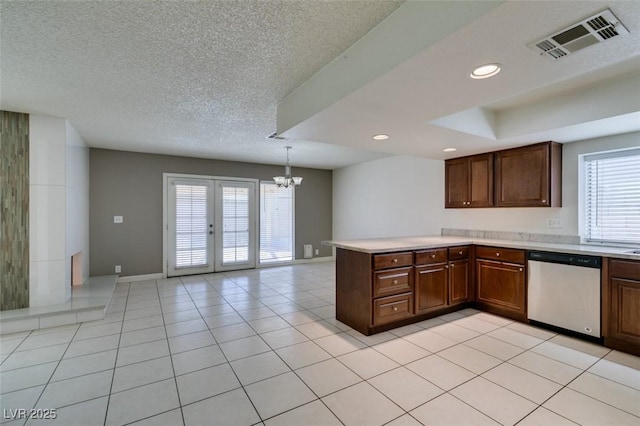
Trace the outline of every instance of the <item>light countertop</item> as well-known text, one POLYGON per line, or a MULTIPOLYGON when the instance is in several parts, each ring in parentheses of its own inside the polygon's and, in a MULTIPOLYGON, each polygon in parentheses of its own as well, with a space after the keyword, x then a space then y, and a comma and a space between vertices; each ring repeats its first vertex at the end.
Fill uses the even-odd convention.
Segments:
POLYGON ((640 254, 630 253, 635 249, 628 247, 613 247, 585 244, 563 244, 528 241, 491 239, 449 236, 413 236, 411 237, 403 237, 368 239, 357 240, 327 241, 323 242, 324 245, 355 251, 374 254, 375 253, 392 252, 408 250, 416 250, 469 244, 520 249, 548 251, 566 253, 620 258, 640 260, 640 254))

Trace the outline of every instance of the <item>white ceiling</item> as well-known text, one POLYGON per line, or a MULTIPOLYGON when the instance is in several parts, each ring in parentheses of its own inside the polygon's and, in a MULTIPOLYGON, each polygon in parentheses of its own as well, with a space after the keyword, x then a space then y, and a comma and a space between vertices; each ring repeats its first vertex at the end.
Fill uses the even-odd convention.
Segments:
POLYGON ((292 165, 334 168, 395 154, 443 158, 552 139, 562 142, 640 130, 640 1, 608 1, 406 2, 354 1, 128 2, 17 2, 0 0, 0 109, 67 117, 91 147, 268 163, 283 163, 285 144, 293 145, 292 165), (588 48, 553 63, 536 55, 525 45, 609 7, 631 33, 588 48), (467 78, 472 67, 489 62, 501 62, 504 71, 492 79, 477 81, 467 78), (392 135, 387 142, 373 142, 370 137, 378 132, 392 135), (265 140, 275 129, 289 141, 265 140), (459 151, 444 155, 442 149, 453 145, 459 151))

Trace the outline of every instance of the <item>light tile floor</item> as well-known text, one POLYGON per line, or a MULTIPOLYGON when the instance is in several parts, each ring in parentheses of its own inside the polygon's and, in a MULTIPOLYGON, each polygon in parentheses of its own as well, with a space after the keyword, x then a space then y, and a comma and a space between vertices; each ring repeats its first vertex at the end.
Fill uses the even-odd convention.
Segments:
POLYGON ((118 285, 105 320, 0 336, 0 402, 3 424, 118 425, 124 424, 173 425, 340 425, 499 424, 541 425, 588 424, 640 425, 640 358, 470 309, 367 337, 335 320, 335 263, 328 262, 159 280, 118 285), (57 409, 56 420, 11 420, 16 409, 57 409))

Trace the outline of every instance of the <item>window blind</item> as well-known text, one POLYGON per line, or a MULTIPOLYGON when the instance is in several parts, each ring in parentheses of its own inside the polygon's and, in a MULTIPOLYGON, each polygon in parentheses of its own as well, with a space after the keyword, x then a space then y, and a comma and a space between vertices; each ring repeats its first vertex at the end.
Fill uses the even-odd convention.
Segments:
POLYGON ((640 149, 636 149, 584 156, 585 184, 585 222, 586 240, 592 242, 634 244, 640 243, 640 149))
POLYGON ((293 261, 293 200, 294 192, 292 188, 277 187, 276 183, 262 182, 260 186, 260 262, 265 263, 287 261, 293 261))
POLYGON ((175 184, 176 198, 176 268, 181 268, 201 266, 207 266, 207 260, 207 186, 179 184, 175 184))
POLYGON ((225 265, 242 262, 247 262, 249 259, 249 188, 229 186, 222 186, 222 204, 223 254, 222 263, 225 265))

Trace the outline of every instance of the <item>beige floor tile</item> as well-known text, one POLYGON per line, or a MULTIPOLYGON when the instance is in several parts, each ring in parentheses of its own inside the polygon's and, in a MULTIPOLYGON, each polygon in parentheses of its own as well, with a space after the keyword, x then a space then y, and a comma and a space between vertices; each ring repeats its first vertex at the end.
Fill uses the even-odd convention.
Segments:
POLYGON ((465 342, 463 344, 502 360, 507 360, 525 351, 525 349, 485 335, 480 336, 465 342))
POLYGON ((201 369, 221 364, 226 362, 226 360, 218 345, 213 345, 206 347, 197 349, 172 355, 172 358, 174 369, 176 376, 201 369))
POLYGON ((609 361, 614 362, 640 371, 640 356, 638 356, 622 352, 615 350, 611 350, 604 358, 609 361))
POLYGON ((614 382, 593 374, 585 372, 569 384, 568 387, 574 390, 620 409, 636 416, 640 417, 640 391, 636 389, 614 382))
POLYGON ((175 409, 161 414, 159 414, 130 424, 133 426, 178 426, 183 425, 182 411, 179 409, 175 409))
POLYGON ((366 348, 343 355, 337 359, 344 364, 361 377, 365 379, 368 379, 393 369, 399 367, 399 364, 371 348, 366 348))
POLYGON ((199 332, 183 335, 172 337, 168 339, 170 351, 173 354, 188 351, 195 349, 212 345, 216 343, 210 331, 207 330, 199 332))
POLYGON ((30 420, 26 425, 75 426, 97 426, 104 425, 105 416, 107 409, 108 397, 103 397, 94 399, 57 409, 55 419, 30 420))
POLYGON ((333 334, 316 339, 314 342, 335 357, 359 350, 366 347, 366 344, 345 332, 342 332, 337 334, 333 334))
POLYGON ((174 378, 135 388, 122 392, 112 394, 110 398, 105 425, 121 425, 158 414, 179 407, 178 396, 174 378))
POLYGON ((258 336, 252 336, 227 342, 221 343, 220 347, 228 360, 231 361, 266 352, 271 351, 271 348, 258 336))
POLYGON ((7 416, 10 416, 11 410, 25 409, 29 410, 34 407, 36 402, 41 395, 45 387, 46 386, 42 385, 7 393, 2 393, 0 396, 0 410, 3 414, 3 418, 0 418, 0 422, 6 421, 7 416))
POLYGON ((614 425, 618 426, 627 425, 638 425, 639 418, 606 404, 570 389, 564 388, 542 406, 581 425, 614 425))
POLYGON ((325 351, 314 342, 308 341, 276 350, 276 353, 288 364, 291 369, 296 369, 322 361, 331 358, 331 355, 325 351))
POLYGON ((439 352, 438 355, 439 356, 477 374, 481 374, 486 371, 500 364, 502 361, 499 359, 484 353, 465 345, 459 344, 439 352))
POLYGON ((110 369, 106 371, 100 372, 48 384, 38 402, 37 407, 42 408, 58 408, 99 397, 109 395, 113 373, 110 369))
POLYGON ((331 410, 346 426, 355 425, 366 425, 371 426, 382 425, 400 416, 405 412, 388 399, 373 387, 367 383, 363 382, 329 395, 323 398, 324 402, 331 410))
POLYGON ((167 324, 166 329, 167 335, 169 338, 181 335, 207 330, 207 325, 202 318, 192 320, 173 324, 167 324))
POLYGON ((521 421, 517 426, 575 426, 575 423, 565 418, 542 407, 538 407, 534 412, 530 414, 521 421))
POLYGON ((481 376, 525 398, 538 404, 541 404, 562 388, 562 385, 556 383, 518 367, 508 363, 504 363, 488 371, 481 376))
POLYGON ((434 385, 406 368, 401 367, 377 376, 367 381, 402 408, 407 411, 411 410, 443 393, 443 390, 434 385))
POLYGON ((249 397, 262 419, 266 419, 274 416, 317 399, 313 392, 292 372, 290 372, 247 386, 245 389, 249 397))
POLYGON ((607 359, 603 359, 599 361, 588 370, 589 372, 633 388, 640 391, 640 370, 607 359))
POLYGON ((312 340, 338 333, 342 331, 340 329, 324 321, 318 321, 297 325, 296 328, 308 338, 312 340))
MULTIPOLYGON (((433 327, 428 330, 450 339, 458 342, 462 342, 473 338, 479 336, 479 333, 468 328, 456 325, 457 319, 456 321, 433 327)), ((466 316, 461 319, 467 318, 466 316)))
POLYGON ((600 358, 581 351, 557 344, 550 341, 547 341, 531 349, 531 351, 537 353, 583 370, 587 369, 597 362, 600 358))
POLYGON ((14 351, 0 366, 0 371, 2 372, 36 365, 60 360, 68 347, 68 343, 58 344, 58 345, 22 351, 14 351))
POLYGON ((4 393, 11 392, 39 385, 46 384, 49 380, 58 364, 56 360, 55 362, 46 363, 24 368, 17 369, 4 372, 0 372, 0 393, 4 393))
POLYGON ((321 401, 317 400, 269 419, 264 422, 266 426, 296 426, 305 425, 312 426, 316 425, 321 426, 341 426, 342 424, 321 401))
POLYGON ((390 341, 389 341, 373 346, 374 349, 390 358, 398 363, 403 365, 425 357, 432 353, 403 339, 395 339, 390 341))
POLYGON ((394 420, 386 424, 386 426, 419 426, 423 425, 410 415, 408 414, 404 414, 406 415, 401 416, 394 420))
POLYGON ((277 349, 308 341, 307 337, 305 336, 296 329, 292 327, 288 327, 282 329, 261 334, 261 336, 270 347, 274 349, 277 349))
POLYGON ((338 361, 334 359, 330 359, 296 370, 296 372, 300 377, 317 395, 321 397, 342 389, 362 381, 363 380, 338 361))
POLYGON ((439 387, 445 390, 449 390, 475 377, 475 374, 436 355, 435 354, 406 365, 407 368, 439 387))
POLYGON ((165 357, 128 365, 116 368, 113 380, 112 392, 117 392, 159 381, 173 377, 173 370, 170 356, 165 357))
POLYGON ((176 380, 181 404, 185 405, 217 395, 240 387, 241 386, 229 364, 224 364, 200 370, 177 377, 176 380))
POLYGON ((258 423, 260 419, 248 397, 242 389, 237 389, 211 398, 188 405, 183 408, 184 421, 186 426, 198 426, 211 424, 214 418, 217 424, 223 425, 246 426, 252 425, 258 423))
POLYGON ((437 352, 457 344, 458 342, 428 330, 424 330, 402 337, 406 340, 431 352, 437 352))
MULTIPOLYGON (((121 335, 119 344, 120 348, 128 346, 136 345, 152 341, 166 339, 166 334, 164 326, 160 326, 123 333, 121 335)), ((81 341, 76 343, 72 343, 71 347, 75 344, 79 344, 93 340, 98 340, 96 339, 90 339, 92 340, 81 341)), ((115 337, 117 342, 117 336, 106 336, 109 337, 115 337)))
POLYGON ((454 321, 452 324, 458 326, 463 327, 478 333, 482 334, 487 333, 501 327, 499 325, 481 320, 483 319, 475 318, 472 314, 472 316, 465 317, 454 321))
POLYGON ((543 342, 544 340, 536 337, 507 328, 504 327, 493 331, 487 334, 488 336, 504 341, 513 345, 521 347, 525 349, 529 349, 543 342))
POLYGON ((93 373, 106 370, 111 370, 115 367, 117 350, 111 350, 68 359, 63 359, 57 367, 51 381, 58 381, 87 374, 93 373))
POLYGON ((251 336, 256 334, 254 330, 245 322, 234 324, 212 329, 213 335, 218 343, 223 343, 229 341, 251 336))
POLYGON ((116 366, 119 367, 137 362, 146 361, 152 359, 164 357, 169 355, 169 347, 166 339, 164 339, 121 348, 118 350, 118 354, 116 366))
POLYGON ((533 411, 537 405, 500 386, 480 377, 478 377, 452 390, 451 394, 495 420, 504 425, 513 425, 533 411))
POLYGON ((527 351, 509 360, 509 363, 544 377, 562 385, 565 385, 582 373, 582 370, 538 354, 533 352, 527 351))
POLYGON ((289 367, 272 351, 230 362, 242 385, 246 385, 271 377, 290 371, 289 367))
POLYGON ((424 425, 471 425, 477 426, 484 425, 500 425, 498 423, 477 410, 449 394, 444 394, 409 412, 424 425))
POLYGON ((507 328, 536 337, 545 340, 551 339, 558 334, 541 328, 518 322, 513 322, 507 326, 507 328))

